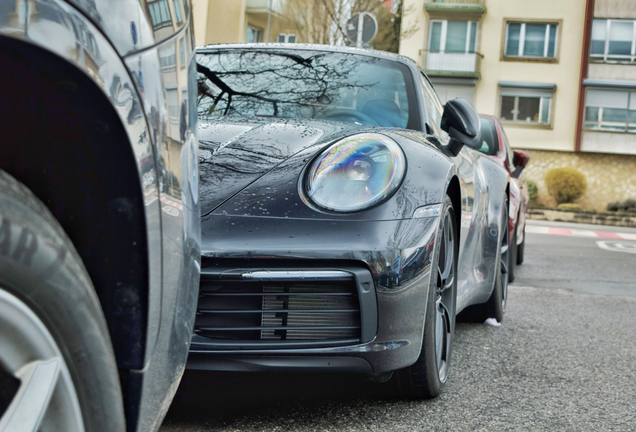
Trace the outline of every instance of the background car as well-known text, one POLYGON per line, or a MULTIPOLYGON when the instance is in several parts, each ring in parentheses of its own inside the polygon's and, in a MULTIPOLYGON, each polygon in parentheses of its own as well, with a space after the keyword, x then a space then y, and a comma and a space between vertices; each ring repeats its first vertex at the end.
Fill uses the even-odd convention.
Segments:
POLYGON ((198 311, 188 364, 189 368, 231 371, 333 371, 381 374, 387 379, 394 370, 404 394, 416 398, 437 396, 448 377, 456 314, 470 307, 477 317, 502 319, 507 291, 508 209, 508 174, 491 159, 465 146, 480 146, 478 115, 468 102, 459 99, 448 102, 444 110, 424 73, 411 60, 392 54, 359 49, 306 45, 252 45, 209 46, 198 50, 202 227, 202 273, 198 311))
POLYGON ((477 150, 492 157, 510 174, 510 206, 509 211, 511 239, 511 244, 515 246, 509 255, 508 273, 510 282, 514 281, 514 271, 515 265, 521 265, 524 259, 525 235, 526 215, 529 202, 529 195, 523 171, 530 159, 530 154, 522 150, 512 150, 510 146, 504 130, 499 121, 493 116, 480 115, 482 135, 482 145, 477 150))
POLYGON ((196 124, 196 83, 190 1, 150 2, 133 0, 107 1, 28 1, 0 0, 0 126, 3 136, 0 163, 0 431, 150 431, 158 429, 184 371, 195 314, 199 278, 200 242, 196 124))

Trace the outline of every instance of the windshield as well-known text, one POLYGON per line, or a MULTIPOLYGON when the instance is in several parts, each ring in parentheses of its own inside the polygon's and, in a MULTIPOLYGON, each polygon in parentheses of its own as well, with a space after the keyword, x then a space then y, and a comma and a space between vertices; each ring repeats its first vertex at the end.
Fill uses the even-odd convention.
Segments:
POLYGON ((197 55, 198 85, 199 98, 198 115, 260 116, 314 118, 343 121, 368 125, 417 129, 418 125, 412 82, 408 68, 402 64, 369 56, 324 52, 294 50, 280 51, 229 50, 197 55))

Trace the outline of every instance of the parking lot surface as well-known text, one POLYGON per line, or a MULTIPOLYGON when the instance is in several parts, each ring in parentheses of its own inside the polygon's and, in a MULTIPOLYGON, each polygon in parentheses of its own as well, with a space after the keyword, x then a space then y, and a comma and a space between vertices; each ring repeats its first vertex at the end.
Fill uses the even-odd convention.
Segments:
POLYGON ((636 431, 636 285, 633 281, 636 254, 603 250, 590 238, 533 233, 528 235, 525 263, 517 269, 517 281, 511 285, 507 312, 502 326, 459 323, 456 332, 451 374, 445 391, 439 398, 428 401, 409 401, 397 397, 390 383, 383 384, 363 382, 350 375, 323 375, 186 373, 161 432, 228 431, 409 431, 415 430, 490 431, 506 430, 517 431, 551 430, 592 431, 609 430, 636 431), (563 266, 574 259, 581 260, 568 274, 563 266))

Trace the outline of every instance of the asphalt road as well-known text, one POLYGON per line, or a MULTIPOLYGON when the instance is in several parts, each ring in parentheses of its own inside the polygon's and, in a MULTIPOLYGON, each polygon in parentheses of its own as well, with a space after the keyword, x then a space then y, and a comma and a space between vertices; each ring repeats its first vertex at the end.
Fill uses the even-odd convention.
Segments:
MULTIPOLYGON (((635 431, 636 425, 636 253, 602 250, 594 238, 528 233, 525 262, 517 268, 517 279, 510 289, 508 308, 502 326, 459 323, 457 327, 451 374, 445 392, 433 401, 407 401, 396 396, 390 383, 383 384, 362 382, 349 375, 275 375, 187 373, 162 427, 161 432, 228 431, 409 431, 415 430, 488 431, 510 430, 515 431, 555 430, 560 431, 635 431)), ((566 224, 541 224, 530 222, 534 226, 568 228, 566 224)), ((574 225, 574 229, 602 231, 600 227, 574 225)), ((607 230, 636 234, 636 230, 612 228, 607 230)))

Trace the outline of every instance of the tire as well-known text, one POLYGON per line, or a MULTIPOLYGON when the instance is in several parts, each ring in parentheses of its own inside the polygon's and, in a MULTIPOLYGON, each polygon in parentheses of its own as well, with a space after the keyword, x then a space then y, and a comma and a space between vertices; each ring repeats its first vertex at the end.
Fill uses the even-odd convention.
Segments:
POLYGON ((13 430, 16 421, 28 419, 33 430, 86 431, 125 431, 125 424, 122 396, 116 363, 105 319, 90 279, 74 247, 48 209, 26 188, 5 172, 0 170, 0 388, 9 389, 0 396, 0 430, 13 430))
POLYGON ((518 250, 517 245, 517 225, 516 223, 513 232, 509 234, 510 240, 510 246, 508 257, 509 255, 509 261, 507 269, 508 271, 508 282, 511 283, 515 280, 515 267, 517 260, 517 254, 518 250))
POLYGON ((455 327, 455 315, 456 309, 458 241, 456 223, 450 198, 446 196, 436 238, 435 252, 432 264, 431 282, 429 286, 422 349, 416 362, 408 368, 397 371, 397 380, 401 394, 406 397, 414 399, 424 399, 433 398, 439 395, 447 381, 450 365, 455 327))
POLYGON ((524 223, 523 232, 523 238, 521 243, 517 246, 516 262, 517 266, 522 264, 524 260, 524 256, 525 244, 526 235, 525 230, 526 226, 524 223))

